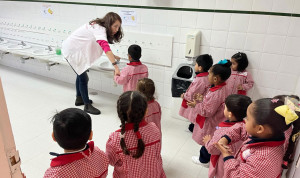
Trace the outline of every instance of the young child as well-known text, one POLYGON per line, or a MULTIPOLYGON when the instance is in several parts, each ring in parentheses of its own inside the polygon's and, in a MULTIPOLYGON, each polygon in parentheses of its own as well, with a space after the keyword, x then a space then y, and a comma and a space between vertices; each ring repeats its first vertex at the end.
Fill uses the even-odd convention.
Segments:
POLYGON ((52 159, 50 166, 51 166, 45 173, 44 178, 55 178, 59 177, 63 178, 74 177, 97 177, 104 178, 107 176, 108 166, 108 159, 105 153, 95 146, 93 141, 87 142, 87 141, 92 139, 93 133, 91 129, 92 127, 91 117, 85 112, 79 109, 75 108, 70 108, 62 111, 54 115, 52 120, 53 124, 53 131, 52 136, 53 140, 57 142, 64 150, 64 154, 51 153, 49 154, 56 156, 56 157, 52 159))
POLYGON ((150 122, 152 122, 156 124, 156 125, 159 129, 161 132, 161 109, 160 104, 156 101, 155 100, 154 96, 153 96, 155 92, 155 86, 154 81, 148 78, 138 79, 137 90, 145 95, 148 103, 147 112, 146 111, 145 121, 149 123, 150 122))
POLYGON ((139 91, 127 91, 120 96, 117 102, 117 109, 118 115, 121 121, 121 129, 114 132, 110 135, 106 145, 106 153, 108 156, 110 165, 114 166, 113 177, 144 178, 162 178, 166 177, 163 168, 161 153, 161 134, 155 123, 148 123, 143 119, 146 113, 147 105, 147 100, 139 91))
POLYGON ((195 112, 193 112, 193 108, 189 107, 188 108, 187 101, 192 101, 194 97, 195 94, 199 94, 203 96, 204 96, 207 90, 210 86, 210 84, 208 80, 208 71, 212 65, 213 64, 213 60, 211 56, 207 54, 203 54, 205 55, 201 55, 196 59, 195 68, 196 74, 197 74, 195 78, 186 91, 186 93, 181 94, 181 98, 183 99, 180 110, 179 111, 179 115, 189 120, 191 123, 189 127, 189 129, 192 133, 193 130, 196 116, 195 117, 195 112))
MULTIPOLYGON (((299 132, 300 130, 300 119, 295 120, 292 125, 290 125, 288 129, 284 132, 285 136, 285 142, 284 146, 285 154, 283 160, 282 168, 287 169, 289 163, 293 162, 293 160, 291 156, 293 153, 296 141, 297 141, 300 134, 299 132)), ((287 98, 288 99, 293 102, 294 105, 297 106, 299 105, 299 97, 295 95, 278 95, 273 98, 281 100, 283 102, 285 102, 287 98)), ((298 110, 299 112, 299 109, 298 110)))
MULTIPOLYGON (((231 126, 238 125, 243 126, 243 120, 246 116, 247 109, 248 107, 252 102, 252 101, 248 96, 233 94, 231 95, 230 95, 226 98, 225 103, 224 115, 228 120, 225 121, 220 123, 219 124, 212 138, 208 135, 204 137, 203 142, 205 143, 205 147, 211 155, 210 163, 209 168, 209 178, 222 178, 223 176, 224 171, 223 164, 223 157, 219 155, 221 154, 220 152, 214 145, 224 134, 231 126)), ((236 153, 240 147, 242 143, 242 141, 234 143, 229 146, 233 153, 236 153)))
POLYGON ((141 54, 141 47, 138 45, 131 45, 128 49, 128 58, 130 62, 130 63, 126 64, 129 66, 123 68, 119 75, 115 74, 114 80, 115 80, 117 84, 122 85, 123 85, 123 91, 134 91, 136 88, 137 81, 142 78, 147 78, 148 76, 148 67, 140 62, 141 54))
MULTIPOLYGON (((230 67, 232 63, 228 60, 220 60, 219 63, 212 66, 209 71, 208 80, 212 86, 204 97, 202 102, 196 104, 194 111, 197 113, 196 122, 193 133, 192 137, 198 144, 202 145, 200 152, 200 156, 193 156, 192 159, 194 163, 202 165, 208 167, 209 165, 208 163, 210 159, 210 155, 204 146, 203 137, 207 135, 212 135, 216 129, 216 126, 221 122, 225 120, 224 113, 223 115, 224 107, 224 102, 228 94, 225 81, 230 77, 231 71, 230 67)), ((188 106, 194 107, 194 103, 188 102, 188 106)))
POLYGON ((282 170, 281 166, 284 153, 284 141, 285 143, 284 131, 288 129, 289 123, 293 124, 293 120, 297 120, 299 117, 299 113, 297 114, 280 100, 272 98, 263 98, 265 99, 260 99, 249 105, 247 112, 247 116, 245 120, 245 127, 234 126, 230 128, 220 140, 216 143, 216 147, 220 150, 224 159, 224 177, 255 177, 259 178, 264 177, 280 177, 282 170), (231 143, 232 144, 241 140, 246 140, 237 154, 234 157, 226 145, 231 143))
POLYGON ((234 54, 231 59, 232 67, 231 65, 232 72, 231 70, 231 75, 227 82, 227 87, 231 95, 232 94, 237 94, 246 95, 248 90, 252 88, 254 84, 254 82, 252 76, 249 72, 246 71, 246 69, 248 65, 248 59, 246 54, 241 52, 237 52, 239 53, 234 54))

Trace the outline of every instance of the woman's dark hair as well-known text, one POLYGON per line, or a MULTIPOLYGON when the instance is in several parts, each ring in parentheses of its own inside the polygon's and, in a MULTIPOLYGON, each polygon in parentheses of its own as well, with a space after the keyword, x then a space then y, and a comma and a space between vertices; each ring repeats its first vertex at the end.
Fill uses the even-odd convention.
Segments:
POLYGON ((213 64, 213 60, 211 56, 212 55, 207 54, 203 54, 203 55, 198 56, 196 60, 196 64, 197 62, 198 66, 201 66, 203 70, 203 72, 208 72, 208 71, 212 65, 213 64))
POLYGON ((140 57, 141 59, 141 54, 142 50, 140 46, 138 45, 134 45, 136 44, 129 46, 128 50, 128 54, 131 56, 134 61, 139 61, 140 57))
POLYGON ((107 39, 109 44, 117 43, 120 42, 123 37, 123 32, 121 26, 116 34, 112 36, 111 26, 117 21, 120 21, 118 22, 122 23, 122 19, 121 18, 118 14, 113 12, 109 12, 102 18, 97 18, 89 22, 89 24, 93 24, 95 23, 106 28, 107 39))
MULTIPOLYGON (((117 109, 118 115, 121 121, 121 134, 124 135, 125 133, 125 123, 133 123, 134 125, 134 132, 137 134, 139 131, 139 125, 142 120, 143 120, 147 107, 147 101, 145 97, 140 92, 136 91, 127 91, 122 94, 119 98, 117 102, 117 109)), ((144 152, 145 148, 145 145, 142 139, 143 138, 138 138, 138 144, 136 154, 132 155, 133 158, 138 158, 142 156, 144 152)), ((126 155, 130 155, 131 154, 129 150, 128 150, 126 146, 125 139, 121 138, 120 144, 124 154, 126 155)))
POLYGON ((275 137, 279 137, 283 132, 289 128, 289 125, 286 125, 285 118, 276 112, 275 109, 276 108, 280 106, 284 105, 284 102, 279 99, 280 100, 277 100, 273 98, 264 98, 258 100, 254 102, 254 117, 258 125, 269 125, 272 130, 273 136, 275 137))
POLYGON ((92 125, 91 118, 87 113, 79 109, 75 108, 68 108, 54 115, 51 122, 53 122, 53 130, 54 136, 58 144, 64 149, 69 150, 73 150, 82 149, 86 144, 90 136, 91 132, 92 125))
POLYGON ((246 54, 241 52, 239 52, 235 54, 232 57, 232 59, 236 61, 238 65, 237 66, 237 71, 241 72, 245 70, 248 66, 248 59, 246 54))
POLYGON ((137 85, 137 91, 138 91, 145 95, 147 99, 147 101, 150 101, 156 98, 154 98, 155 89, 155 85, 153 81, 154 80, 152 80, 148 78, 141 78, 143 79, 139 79, 137 85))
POLYGON ((230 67, 232 64, 228 59, 226 64, 216 64, 212 66, 211 70, 214 75, 218 75, 221 79, 223 81, 225 81, 230 77, 231 73, 231 69, 230 67))
POLYGON ((242 120, 246 117, 247 111, 248 106, 252 103, 252 101, 250 97, 244 95, 232 94, 233 95, 229 95, 225 100, 225 104, 227 108, 227 110, 233 114, 237 120, 238 121, 244 121, 242 120))

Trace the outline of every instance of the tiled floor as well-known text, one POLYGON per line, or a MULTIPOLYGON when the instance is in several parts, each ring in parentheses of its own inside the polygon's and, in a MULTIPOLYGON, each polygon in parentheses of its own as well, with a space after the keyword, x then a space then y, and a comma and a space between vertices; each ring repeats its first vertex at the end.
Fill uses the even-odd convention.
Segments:
MULTIPOLYGON (((27 73, 4 66, 0 65, 0 75, 3 85, 9 114, 17 148, 19 150, 22 161, 22 169, 28 178, 38 178, 42 177, 45 171, 49 166, 51 157, 48 152, 62 152, 62 149, 51 139, 52 127, 50 120, 57 110, 59 111, 69 107, 74 107, 75 92, 74 85, 27 73)), ((184 178, 207 177, 208 170, 192 163, 191 158, 192 155, 198 154, 200 147, 191 138, 191 133, 185 131, 189 123, 184 121, 175 119, 170 116, 171 111, 167 109, 163 109, 162 124, 162 132, 163 136, 162 149, 163 166, 168 178, 184 178)), ((117 96, 100 92, 98 95, 90 96, 94 102, 94 106, 101 109, 102 114, 99 116, 92 116, 93 127, 95 144, 101 149, 105 151, 105 144, 110 133, 119 128, 120 123, 117 116, 116 109, 116 104, 117 96)), ((109 167, 108 178, 112 177, 113 167, 109 167)))

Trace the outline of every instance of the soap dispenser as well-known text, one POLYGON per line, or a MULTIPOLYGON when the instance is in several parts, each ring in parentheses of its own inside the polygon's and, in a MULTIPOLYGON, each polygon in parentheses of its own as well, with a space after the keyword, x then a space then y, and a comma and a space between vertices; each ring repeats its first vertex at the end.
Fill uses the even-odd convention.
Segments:
POLYGON ((191 32, 187 34, 186 42, 186 46, 185 57, 188 58, 194 58, 200 55, 200 38, 201 32, 198 30, 191 32))

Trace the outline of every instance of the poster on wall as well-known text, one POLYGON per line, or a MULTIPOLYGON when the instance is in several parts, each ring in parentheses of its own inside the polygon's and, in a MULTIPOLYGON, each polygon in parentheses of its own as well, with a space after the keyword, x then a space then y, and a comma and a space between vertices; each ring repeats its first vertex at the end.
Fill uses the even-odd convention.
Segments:
POLYGON ((44 4, 43 6, 42 4, 41 12, 43 17, 46 18, 53 18, 54 17, 54 13, 55 11, 53 7, 54 6, 44 4))
POLYGON ((137 19, 136 12, 131 10, 121 10, 119 13, 120 16, 122 20, 122 25, 129 26, 136 26, 137 22, 137 19))

